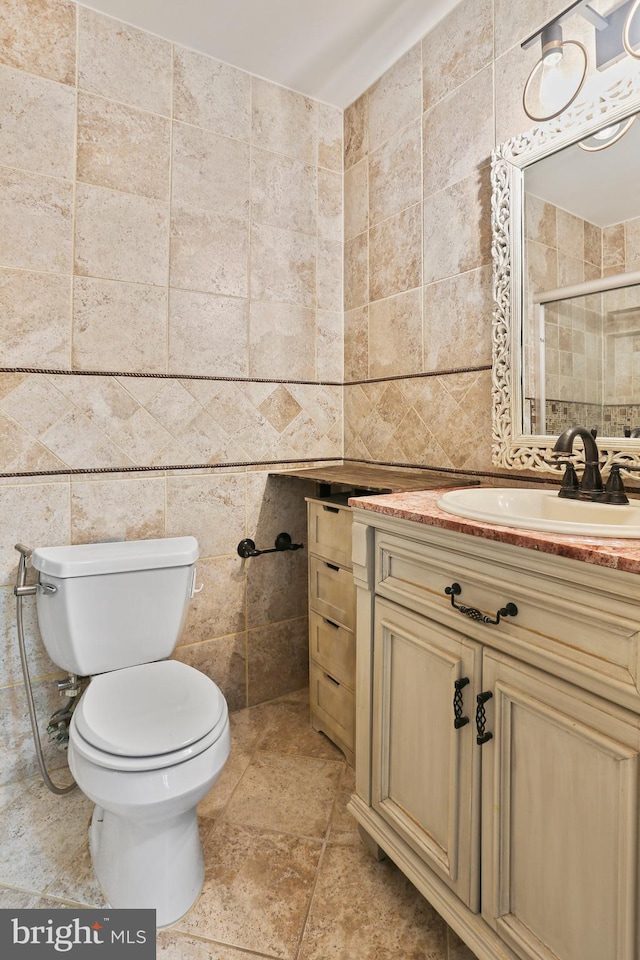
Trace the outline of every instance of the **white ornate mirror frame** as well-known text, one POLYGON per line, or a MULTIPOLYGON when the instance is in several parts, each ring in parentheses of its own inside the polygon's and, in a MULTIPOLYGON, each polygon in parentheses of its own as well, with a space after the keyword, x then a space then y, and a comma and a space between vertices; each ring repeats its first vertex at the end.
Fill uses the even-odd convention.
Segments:
MULTIPOLYGON (((610 125, 640 110, 640 72, 620 80, 593 101, 573 105, 556 119, 537 125, 527 132, 503 143, 492 153, 492 250, 494 269, 493 357, 492 385, 493 463, 504 468, 550 471, 544 461, 549 458, 555 440, 553 436, 523 434, 522 358, 524 254, 523 223, 524 171, 526 167, 594 133, 605 124, 610 125)), ((598 444, 605 467, 621 456, 640 466, 640 441, 615 437, 598 437, 598 444)))

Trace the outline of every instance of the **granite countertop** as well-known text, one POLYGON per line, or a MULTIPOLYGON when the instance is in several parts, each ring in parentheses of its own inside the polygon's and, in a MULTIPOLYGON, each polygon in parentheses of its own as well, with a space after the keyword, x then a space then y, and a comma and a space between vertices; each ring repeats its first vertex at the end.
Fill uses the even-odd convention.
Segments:
POLYGON ((361 497, 351 497, 348 502, 350 506, 372 511, 382 514, 504 543, 640 575, 640 539, 593 538, 581 536, 569 536, 497 525, 453 516, 438 507, 437 502, 446 489, 432 489, 424 491, 416 491, 361 497))

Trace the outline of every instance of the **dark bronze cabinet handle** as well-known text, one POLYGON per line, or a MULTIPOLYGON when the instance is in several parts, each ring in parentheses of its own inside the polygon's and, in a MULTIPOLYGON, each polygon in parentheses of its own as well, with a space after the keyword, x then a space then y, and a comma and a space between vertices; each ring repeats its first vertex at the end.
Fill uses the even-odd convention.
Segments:
POLYGON ((497 611, 495 619, 483 614, 479 609, 455 603, 455 597, 461 594, 462 589, 459 583, 455 582, 450 586, 446 587, 444 593, 450 597, 452 607, 472 619, 487 624, 499 624, 501 619, 508 616, 515 617, 518 613, 518 607, 513 603, 509 602, 502 608, 497 611))
POLYGON ((476 698, 477 705, 476 712, 476 730, 477 732, 476 741, 478 745, 482 745, 493 738, 492 732, 485 732, 486 720, 486 714, 484 704, 494 696, 489 690, 478 694, 476 698))
POLYGON ((462 715, 463 707, 463 699, 462 690, 468 685, 470 681, 468 677, 458 679, 454 683, 455 692, 453 698, 454 720, 454 728, 459 729, 469 723, 469 718, 462 715))

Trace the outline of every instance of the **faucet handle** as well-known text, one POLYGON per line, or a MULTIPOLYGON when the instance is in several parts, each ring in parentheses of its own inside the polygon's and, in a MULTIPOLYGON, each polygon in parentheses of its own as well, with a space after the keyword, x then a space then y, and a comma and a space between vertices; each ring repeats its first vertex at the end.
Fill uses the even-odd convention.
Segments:
POLYGON ((605 487, 605 495, 607 503, 616 504, 628 504, 629 500, 626 494, 623 481, 620 475, 620 470, 621 464, 615 462, 611 468, 605 487))
POLYGON ((550 466, 564 466, 565 470, 558 496, 564 498, 576 498, 579 491, 579 479, 576 472, 573 461, 569 459, 559 460, 551 461, 547 460, 543 461, 550 466))

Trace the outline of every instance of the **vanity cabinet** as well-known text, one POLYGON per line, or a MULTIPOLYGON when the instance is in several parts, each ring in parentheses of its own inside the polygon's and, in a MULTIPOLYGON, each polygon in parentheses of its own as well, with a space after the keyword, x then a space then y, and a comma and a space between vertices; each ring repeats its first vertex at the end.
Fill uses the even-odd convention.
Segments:
MULTIPOLYGON (((473 749, 472 739, 455 728, 451 694, 459 680, 473 678, 474 689, 481 683, 481 647, 462 633, 414 615, 382 599, 376 605, 374 617, 372 724, 372 807, 403 840, 475 911, 479 905, 478 843, 479 817, 479 752, 473 749)), ((468 682, 460 693, 469 695, 468 682)))
POLYGON ((640 630, 640 580, 637 576, 362 510, 354 509, 353 559, 358 596, 356 793, 349 806, 364 830, 401 868, 482 960, 638 960, 638 911, 640 703, 638 673, 640 630), (518 612, 495 617, 511 602, 518 612), (460 592, 444 593, 456 582, 460 592))
POLYGON ((482 916, 519 957, 570 960, 632 960, 637 957, 636 946, 638 915, 636 875, 638 856, 638 753, 640 746, 637 717, 616 714, 605 700, 584 696, 578 688, 562 683, 502 654, 487 650, 483 658, 483 688, 493 692, 489 726, 494 739, 482 747, 482 916))
POLYGON ((354 762, 355 716, 354 685, 355 677, 355 615, 356 601, 351 562, 351 540, 352 514, 344 499, 307 499, 309 552, 310 715, 313 728, 324 733, 339 746, 352 766, 354 762))

